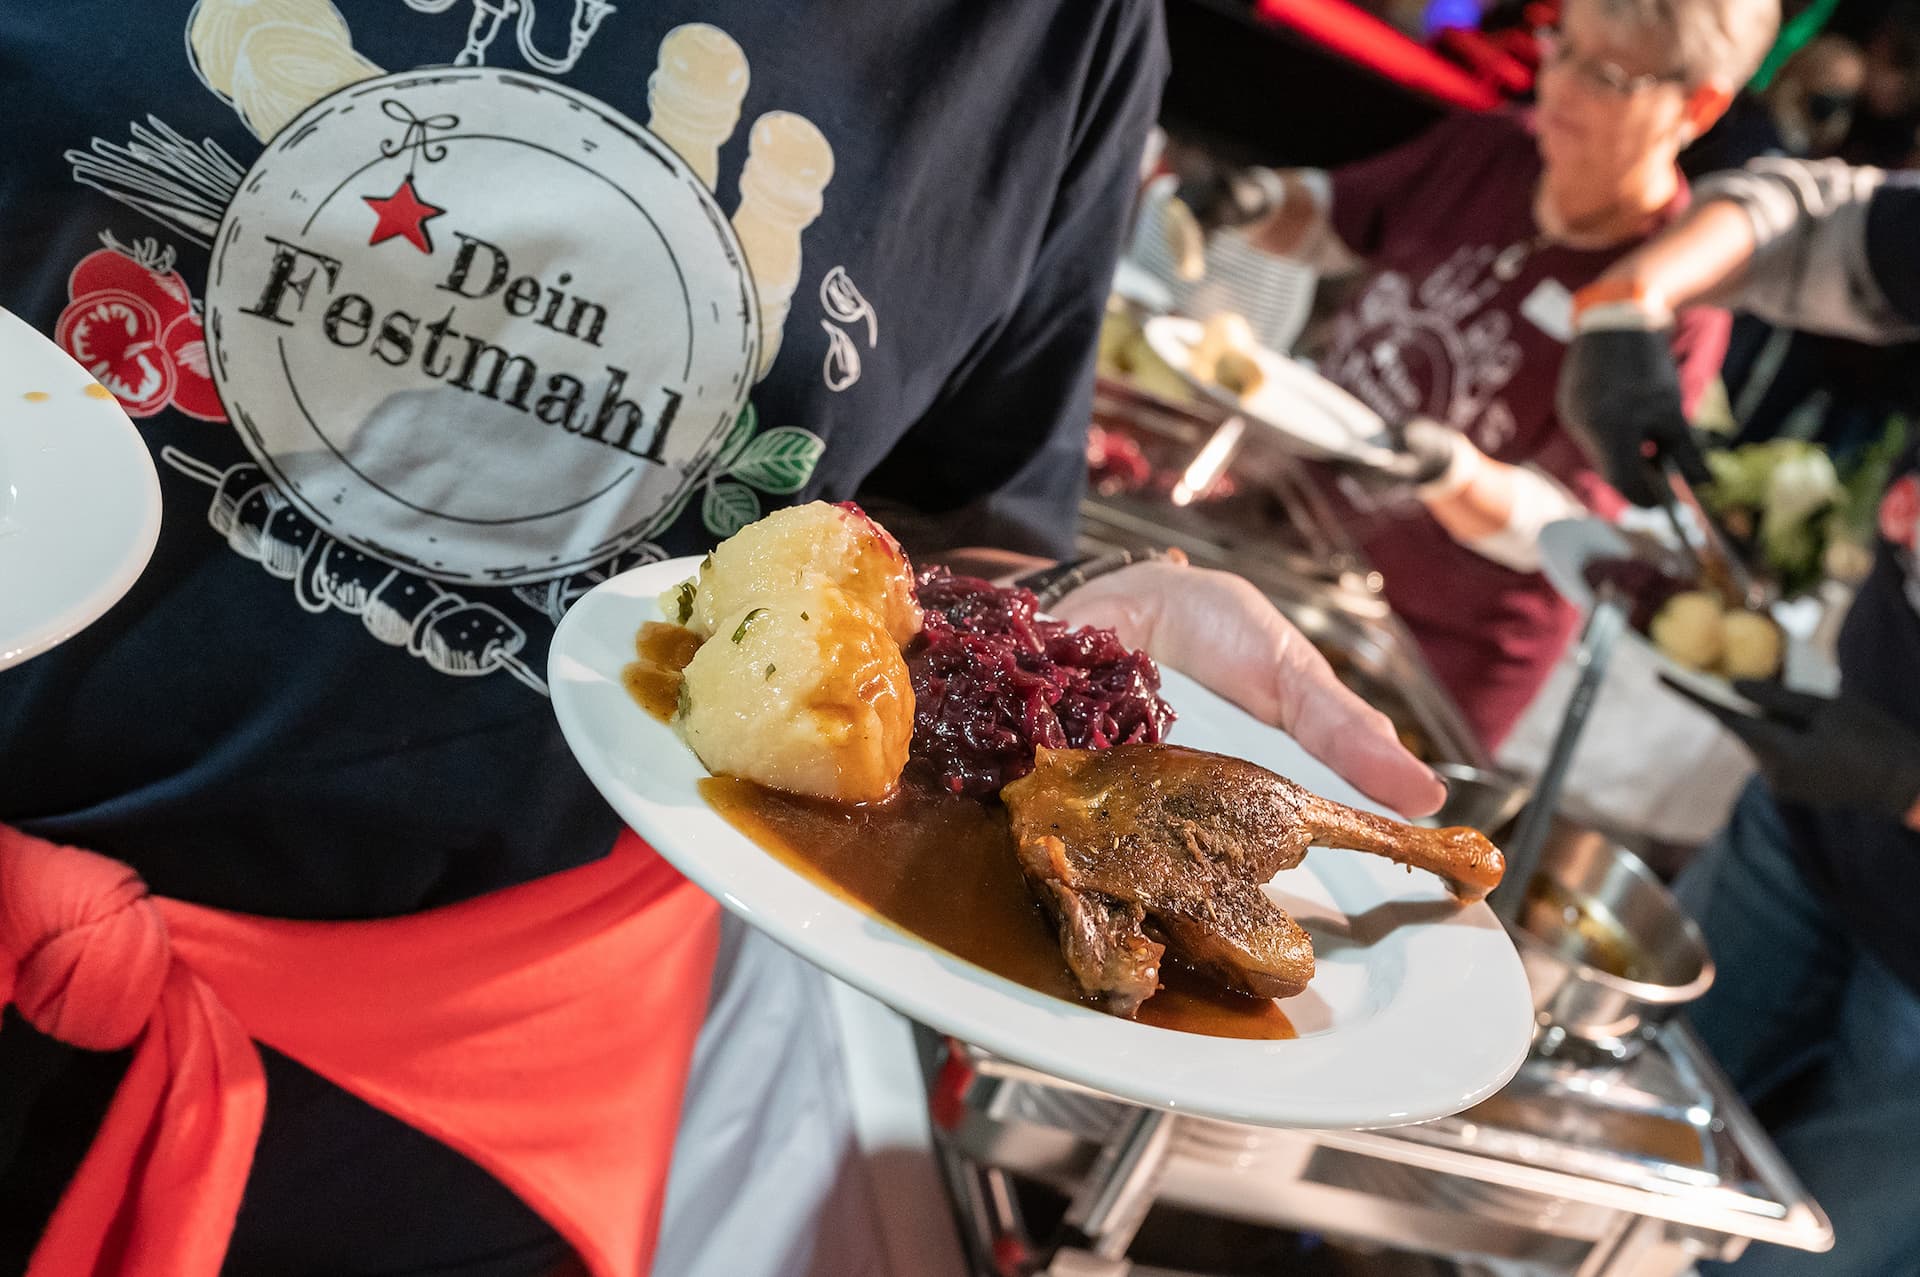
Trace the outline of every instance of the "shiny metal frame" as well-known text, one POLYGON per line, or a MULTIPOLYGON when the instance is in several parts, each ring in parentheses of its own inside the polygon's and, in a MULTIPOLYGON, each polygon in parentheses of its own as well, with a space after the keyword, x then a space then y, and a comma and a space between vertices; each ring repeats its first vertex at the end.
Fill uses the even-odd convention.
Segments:
POLYGON ((1125 1255, 1153 1203, 1460 1261, 1518 1262, 1582 1277, 1676 1277, 1701 1258, 1732 1259, 1754 1240, 1820 1252, 1832 1245, 1831 1225, 1685 1027, 1674 1024, 1634 1061, 1599 1065, 1535 1055, 1500 1096, 1465 1114, 1415 1126, 1375 1131, 1280 1131, 1154 1112, 1114 1101, 1009 1062, 950 1043, 968 1081, 935 1134, 975 1267, 980 1277, 1147 1277, 1125 1255), (1010 1179, 1018 1174, 1049 1185, 1073 1198, 1064 1229, 1047 1240, 1028 1235, 1010 1179))

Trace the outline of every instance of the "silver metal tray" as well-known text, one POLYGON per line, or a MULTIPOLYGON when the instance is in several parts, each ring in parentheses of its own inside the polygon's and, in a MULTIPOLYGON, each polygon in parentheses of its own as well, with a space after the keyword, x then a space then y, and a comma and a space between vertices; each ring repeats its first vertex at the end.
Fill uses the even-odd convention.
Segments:
MULTIPOLYGON (((1832 1227, 1684 1027, 1672 1024, 1649 1049, 1625 1064, 1601 1066, 1535 1056, 1501 1094, 1456 1118, 1380 1132, 1284 1132, 1188 1118, 1173 1119, 1150 1175, 1136 1167, 1133 1213, 1116 1215, 1136 1229, 1151 1204, 1452 1259, 1519 1262, 1551 1271, 1646 1276, 1683 1273, 1697 1258, 1733 1259, 1754 1239, 1816 1252, 1832 1246, 1832 1227)), ((970 1080, 960 1101, 935 1106, 950 1119, 939 1133, 957 1192, 977 1205, 1001 1174, 1024 1176, 1081 1200, 1139 1111, 959 1047, 970 1080)), ((1106 1259, 1124 1254, 1108 1233, 1106 1259)), ((960 1072, 950 1063, 947 1087, 960 1072)))

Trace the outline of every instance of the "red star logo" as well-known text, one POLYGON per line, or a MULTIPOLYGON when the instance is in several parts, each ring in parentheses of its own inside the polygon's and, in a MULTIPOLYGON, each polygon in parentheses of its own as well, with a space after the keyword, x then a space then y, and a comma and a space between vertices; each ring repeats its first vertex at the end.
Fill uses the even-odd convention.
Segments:
POLYGON ((378 214, 378 221, 368 242, 370 246, 398 237, 403 237, 424 253, 432 254, 432 246, 425 222, 442 215, 446 210, 419 200, 410 175, 391 195, 386 197, 362 196, 363 200, 378 214))

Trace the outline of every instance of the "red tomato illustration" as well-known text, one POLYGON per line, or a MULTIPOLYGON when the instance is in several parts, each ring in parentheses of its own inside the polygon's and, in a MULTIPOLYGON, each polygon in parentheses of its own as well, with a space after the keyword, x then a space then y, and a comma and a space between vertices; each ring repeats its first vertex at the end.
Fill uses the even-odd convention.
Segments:
POLYGON ((220 422, 228 420, 211 375, 209 358, 201 320, 191 312, 177 317, 164 329, 160 345, 175 367, 176 381, 171 400, 172 406, 187 415, 206 421, 220 422))
POLYGON ((159 344, 163 326, 153 306, 125 290, 104 290, 76 299, 60 314, 55 331, 56 341, 118 399, 129 416, 151 416, 165 406, 173 392, 177 379, 173 361, 159 344))
POLYGON ((146 301, 152 306, 164 324, 190 310, 190 291, 182 276, 171 269, 172 253, 159 251, 149 239, 134 250, 138 257, 119 247, 106 247, 90 253, 75 266, 69 277, 69 297, 75 300, 106 290, 120 290, 146 301))

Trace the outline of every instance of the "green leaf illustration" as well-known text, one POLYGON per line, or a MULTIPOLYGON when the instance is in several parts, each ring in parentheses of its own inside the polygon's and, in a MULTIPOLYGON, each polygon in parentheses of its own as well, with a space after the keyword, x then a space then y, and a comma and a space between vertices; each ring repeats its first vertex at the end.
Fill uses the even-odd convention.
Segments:
POLYGON ((726 472, 769 494, 788 495, 798 492, 810 478, 824 450, 824 440, 806 430, 792 427, 780 427, 753 438, 726 472))
POLYGON ((714 462, 714 472, 723 474, 740 456, 757 431, 757 411, 750 401, 744 405, 728 438, 714 462))
POLYGON ((703 500, 702 510, 703 520, 708 531, 717 537, 728 538, 748 524, 760 518, 762 513, 759 500, 752 490, 739 483, 720 482, 708 489, 703 500))

